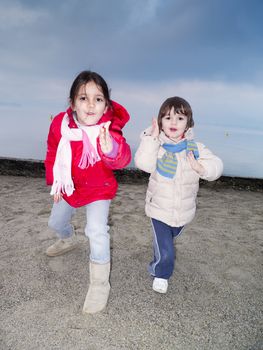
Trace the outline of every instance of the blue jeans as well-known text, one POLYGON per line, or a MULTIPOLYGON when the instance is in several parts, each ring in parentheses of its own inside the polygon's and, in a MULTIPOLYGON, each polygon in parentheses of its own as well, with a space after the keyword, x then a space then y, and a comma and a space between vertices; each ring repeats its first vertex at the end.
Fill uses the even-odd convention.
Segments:
MULTIPOLYGON (((101 264, 108 263, 110 260, 110 241, 108 219, 110 200, 99 200, 86 205, 86 220, 85 235, 89 238, 90 246, 90 261, 101 264)), ((73 227, 71 223, 71 220, 76 210, 65 201, 63 199, 57 203, 54 203, 48 223, 48 226, 56 232, 58 238, 63 239, 71 237, 73 234, 73 227)))
POLYGON ((173 273, 176 255, 174 244, 174 238, 180 235, 180 234, 185 226, 177 227, 172 227, 160 221, 155 219, 151 219, 153 231, 153 246, 154 254, 153 261, 149 265, 148 269, 151 275, 158 278, 169 279, 173 273))

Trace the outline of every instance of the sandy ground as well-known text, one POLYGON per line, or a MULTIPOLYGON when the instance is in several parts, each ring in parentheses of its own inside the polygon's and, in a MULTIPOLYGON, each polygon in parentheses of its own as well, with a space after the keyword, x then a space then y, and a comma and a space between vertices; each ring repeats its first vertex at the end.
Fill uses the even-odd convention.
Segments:
POLYGON ((1 245, 1 278, 0 282, 1 304, 0 324, 1 328, 0 350, 68 350, 118 350, 127 349, 204 350, 208 349, 219 350, 263 350, 262 323, 262 242, 263 220, 263 192, 240 191, 229 188, 212 189, 204 186, 199 191, 197 216, 176 241, 177 257, 175 272, 170 280, 168 293, 163 296, 152 291, 150 278, 146 269, 152 253, 150 224, 144 213, 145 184, 121 184, 117 196, 112 204, 110 216, 112 257, 111 292, 107 309, 98 315, 82 315, 81 311, 88 285, 88 270, 87 266, 88 246, 83 230, 85 222, 83 209, 79 209, 74 219, 80 244, 78 249, 60 257, 50 258, 45 255, 44 250, 54 242, 54 236, 46 226, 52 203, 43 179, 35 178, 0 176, 1 190, 1 245))

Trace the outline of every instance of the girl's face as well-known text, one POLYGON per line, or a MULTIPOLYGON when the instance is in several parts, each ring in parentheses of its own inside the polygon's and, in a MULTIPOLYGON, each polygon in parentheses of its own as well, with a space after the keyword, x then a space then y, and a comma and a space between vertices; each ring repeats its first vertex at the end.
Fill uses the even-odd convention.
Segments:
POLYGON ((174 113, 174 108, 173 106, 169 113, 162 118, 162 129, 166 135, 168 137, 172 140, 176 142, 180 141, 183 138, 187 123, 187 116, 180 114, 174 113))
POLYGON ((77 119, 80 124, 87 126, 94 125, 98 123, 104 113, 107 109, 107 105, 106 101, 102 92, 96 84, 92 80, 86 84, 81 86, 75 99, 71 106, 76 113, 77 119))

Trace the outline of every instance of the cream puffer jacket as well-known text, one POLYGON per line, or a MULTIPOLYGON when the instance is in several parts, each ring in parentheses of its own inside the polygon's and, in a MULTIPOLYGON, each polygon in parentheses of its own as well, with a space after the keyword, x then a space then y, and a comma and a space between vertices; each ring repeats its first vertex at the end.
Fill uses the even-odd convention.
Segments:
POLYGON ((205 180, 212 181, 222 176, 223 166, 221 159, 216 156, 207 148, 203 144, 196 142, 198 148, 199 154, 198 162, 204 167, 205 173, 201 176, 192 169, 186 157, 186 150, 176 154, 178 161, 175 177, 171 179, 160 175, 156 170, 157 158, 161 158, 166 151, 162 146, 163 143, 172 143, 165 135, 162 131, 157 139, 151 136, 151 127, 142 132, 140 145, 135 155, 135 165, 140 169, 151 174, 150 177, 146 197, 146 203, 145 210, 148 217, 156 219, 165 223, 173 227, 183 226, 192 221, 195 215, 196 207, 196 198, 199 187, 199 179, 201 178, 205 180))

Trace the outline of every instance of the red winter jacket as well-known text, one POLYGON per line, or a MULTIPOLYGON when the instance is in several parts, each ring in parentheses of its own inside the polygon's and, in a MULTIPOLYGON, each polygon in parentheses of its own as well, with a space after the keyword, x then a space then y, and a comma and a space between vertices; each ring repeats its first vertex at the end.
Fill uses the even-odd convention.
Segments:
MULTIPOLYGON (((76 208, 87 204, 97 200, 105 200, 114 198, 118 185, 112 169, 119 169, 123 168, 129 164, 131 160, 131 152, 130 148, 122 134, 121 130, 129 120, 129 115, 124 107, 113 101, 112 101, 112 108, 107 111, 102 117, 98 123, 99 124, 109 121, 111 121, 109 130, 111 135, 119 145, 118 149, 118 153, 115 158, 111 158, 102 153, 99 143, 97 138, 97 147, 101 160, 95 163, 95 165, 84 169, 78 167, 82 153, 83 144, 82 141, 71 141, 72 159, 72 179, 74 183, 75 190, 70 197, 63 193, 63 198, 72 206, 76 208)), ((60 112, 53 120, 50 126, 47 142, 47 150, 45 162, 46 176, 46 181, 47 185, 53 185, 53 169, 58 145, 61 138, 61 122, 66 112, 60 112)), ((70 107, 67 111, 69 118, 69 128, 78 128, 73 118, 72 111, 70 107)))

